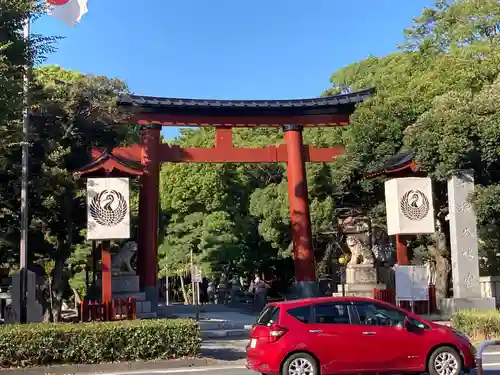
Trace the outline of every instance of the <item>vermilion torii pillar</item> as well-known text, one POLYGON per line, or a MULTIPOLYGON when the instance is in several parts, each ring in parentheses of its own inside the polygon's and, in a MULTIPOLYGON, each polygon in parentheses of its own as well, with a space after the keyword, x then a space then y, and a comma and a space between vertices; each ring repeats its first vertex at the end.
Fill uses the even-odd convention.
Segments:
POLYGON ((142 291, 146 293, 146 299, 152 301, 157 301, 157 290, 156 283, 158 271, 157 259, 158 243, 159 198, 159 171, 160 165, 158 161, 159 153, 158 155, 161 138, 161 126, 157 125, 150 125, 144 127, 142 131, 141 144, 142 142, 141 163, 143 167, 143 173, 140 179, 139 214, 138 243, 138 249, 148 249, 148 251, 138 251, 136 262, 142 288, 142 291))
POLYGON ((117 163, 128 169, 132 163, 139 164, 141 184, 140 197, 138 245, 138 272, 143 290, 152 302, 152 306, 156 306, 156 299, 159 193, 159 164, 166 162, 223 163, 260 163, 283 162, 287 164, 288 187, 295 272, 300 296, 314 296, 318 292, 315 273, 315 265, 307 189, 306 162, 330 162, 337 156, 343 153, 343 147, 316 148, 303 144, 302 132, 305 127, 319 127, 346 126, 356 105, 372 94, 372 89, 330 97, 308 99, 267 101, 263 100, 254 101, 206 100, 132 96, 120 98, 118 102, 119 107, 131 115, 127 122, 143 125, 141 145, 114 148, 109 154, 99 149, 93 149, 92 154, 94 161, 92 168, 120 168, 117 163), (217 129, 213 148, 185 148, 160 142, 161 126, 209 126, 217 129), (233 148, 232 129, 238 127, 281 127, 284 133, 285 144, 260 148, 233 148))
POLYGON ((315 266, 314 253, 312 245, 312 235, 308 196, 306 169, 302 133, 303 125, 287 124, 283 126, 285 142, 287 149, 287 167, 288 189, 290 212, 290 218, 292 230, 293 252, 297 284, 302 296, 313 296, 318 293, 315 272, 315 266))

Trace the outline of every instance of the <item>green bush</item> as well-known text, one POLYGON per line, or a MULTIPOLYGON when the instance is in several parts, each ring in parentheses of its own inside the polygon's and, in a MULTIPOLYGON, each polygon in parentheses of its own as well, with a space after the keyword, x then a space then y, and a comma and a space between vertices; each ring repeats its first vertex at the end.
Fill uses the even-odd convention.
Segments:
POLYGON ((452 326, 456 329, 468 335, 472 339, 483 339, 500 338, 500 311, 496 310, 485 311, 473 310, 460 310, 453 315, 452 320, 452 326))
POLYGON ((193 320, 183 319, 157 319, 129 321, 69 324, 48 324, 6 325, 0 326, 0 367, 21 367, 54 364, 84 364, 159 359, 168 359, 197 356, 199 352, 201 343, 199 327, 193 320))

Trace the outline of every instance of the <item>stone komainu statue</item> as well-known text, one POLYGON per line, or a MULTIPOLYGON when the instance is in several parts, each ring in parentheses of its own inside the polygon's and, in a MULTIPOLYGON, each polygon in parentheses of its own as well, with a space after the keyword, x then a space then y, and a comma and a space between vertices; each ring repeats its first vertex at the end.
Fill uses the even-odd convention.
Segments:
POLYGON ((363 264, 385 263, 387 265, 392 266, 394 263, 395 252, 387 234, 386 228, 374 225, 370 228, 367 218, 361 217, 359 218, 351 216, 342 221, 341 226, 347 238, 346 242, 351 252, 351 259, 348 264, 350 265, 363 264))
POLYGON ((129 273, 136 273, 131 264, 132 260, 137 251, 137 243, 133 241, 129 241, 124 244, 117 253, 112 256, 112 270, 116 272, 121 272, 125 271, 129 273))
POLYGON ((351 258, 347 265, 370 264, 374 264, 375 258, 370 246, 370 228, 365 218, 359 218, 351 216, 345 219, 341 222, 341 226, 346 236, 346 243, 351 253, 351 258))

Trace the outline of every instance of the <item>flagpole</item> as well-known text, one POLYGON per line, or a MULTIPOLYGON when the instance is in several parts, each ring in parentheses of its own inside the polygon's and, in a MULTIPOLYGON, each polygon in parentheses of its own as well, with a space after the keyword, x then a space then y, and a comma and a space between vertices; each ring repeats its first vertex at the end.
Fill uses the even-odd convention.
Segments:
MULTIPOLYGON (((29 88, 32 68, 28 49, 24 68, 23 85, 23 119, 22 162, 21 185, 21 213, 20 232, 21 232, 20 245, 20 323, 27 323, 27 282, 28 271, 27 267, 28 255, 28 229, 29 225, 28 216, 28 179, 29 137, 30 115, 29 111, 30 101, 30 92, 29 88)), ((23 36, 26 44, 26 48, 29 48, 30 32, 31 21, 28 15, 24 21, 23 30, 23 36)))

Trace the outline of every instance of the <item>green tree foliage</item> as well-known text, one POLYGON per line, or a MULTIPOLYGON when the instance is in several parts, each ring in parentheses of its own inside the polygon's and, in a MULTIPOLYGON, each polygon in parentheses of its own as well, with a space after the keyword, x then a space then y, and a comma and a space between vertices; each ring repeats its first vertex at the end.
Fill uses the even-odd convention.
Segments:
MULTIPOLYGON (((334 164, 340 184, 339 188, 349 195, 357 191, 361 192, 360 198, 376 211, 383 199, 380 180, 360 181, 359 175, 375 168, 384 159, 402 149, 411 150, 422 167, 436 181, 435 190, 439 224, 445 229, 447 209, 445 181, 454 169, 473 168, 478 182, 486 187, 479 189, 477 205, 483 240, 492 249, 491 238, 485 239, 485 223, 494 223, 493 203, 480 195, 497 188, 497 145, 499 133, 497 116, 498 100, 498 85, 496 81, 499 71, 499 22, 500 10, 496 1, 478 0, 461 0, 449 3, 438 2, 434 9, 426 9, 407 32, 406 50, 381 58, 372 57, 344 68, 332 76, 333 92, 344 86, 355 88, 374 86, 378 92, 372 99, 359 106, 352 119, 352 124, 343 131, 343 140, 348 153, 334 164), (487 209, 480 204, 488 204, 487 209)), ((440 287, 441 294, 445 294, 445 280, 449 271, 448 247, 438 246, 444 243, 436 238, 429 238, 430 254, 433 261, 442 267, 440 287)))
POLYGON ((53 281, 54 285, 55 301, 60 301, 64 292, 67 288, 67 281, 74 273, 82 275, 82 266, 88 262, 86 258, 90 253, 90 246, 82 246, 86 217, 84 181, 72 173, 89 161, 89 151, 92 146, 113 147, 138 140, 137 136, 121 125, 109 125, 119 119, 115 109, 114 100, 115 96, 128 92, 125 84, 119 80, 96 76, 88 76, 51 66, 37 69, 35 73, 35 104, 38 109, 33 117, 33 144, 31 148, 30 179, 32 186, 30 193, 31 232, 38 251, 45 257, 55 260, 53 281), (70 265, 69 259, 79 261, 70 265), (75 251, 83 252, 80 256, 75 251))
MULTIPOLYGON (((382 223, 385 217, 383 178, 362 179, 363 174, 379 167, 383 160, 402 150, 411 150, 422 167, 435 181, 435 199, 440 229, 435 236, 421 236, 415 243, 438 268, 440 294, 446 294, 449 265, 449 249, 443 238, 446 227, 446 178, 456 169, 473 168, 479 186, 473 199, 478 216, 485 271, 498 272, 497 250, 500 244, 499 161, 500 105, 500 9, 496 0, 439 0, 434 7, 425 10, 405 32, 406 40, 398 52, 382 57, 373 56, 340 69, 331 76, 331 87, 324 95, 375 86, 376 94, 357 108, 348 127, 304 130, 305 142, 317 147, 345 146, 346 154, 327 164, 309 164, 307 168, 314 246, 320 277, 331 272, 327 266, 343 246, 338 242, 337 211, 344 207, 356 207, 382 223)), ((258 270, 288 278, 293 275, 286 168, 283 164, 171 164, 161 168, 160 271, 183 276, 189 272, 190 254, 201 265, 205 275, 217 277, 230 274, 249 274, 258 270)), ((113 105, 114 96, 128 92, 125 84, 119 80, 85 75, 51 66, 37 69, 33 80, 30 196, 30 255, 42 265, 54 260, 51 276, 55 310, 71 276, 73 288, 79 289, 90 249, 84 240, 85 214, 82 180, 69 173, 85 163, 90 146, 110 147, 139 141, 135 128, 108 125, 120 118, 113 105)), ((20 164, 22 67, 26 61, 34 61, 50 50, 51 40, 36 36, 27 46, 18 32, 27 13, 38 11, 34 2, 19 0, 0 0, 0 39, 0 201, 0 260, 11 264, 17 260, 20 164)), ((235 129, 233 137, 235 147, 263 147, 284 142, 281 129, 235 129)), ((173 143, 186 147, 213 147, 214 129, 204 128, 199 130, 185 129, 173 143)), ((133 201, 136 210, 137 198, 134 194, 133 201)))
MULTIPOLYGON (((498 165, 500 129, 498 123, 499 94, 498 75, 500 68, 500 9, 496 0, 457 0, 452 2, 438 1, 434 7, 425 10, 405 32, 406 41, 399 51, 384 57, 370 57, 341 69, 331 76, 332 87, 324 95, 371 87, 376 87, 376 94, 357 108, 348 127, 332 129, 311 129, 304 132, 305 141, 311 145, 327 147, 343 143, 347 153, 328 164, 311 164, 307 167, 316 260, 324 259, 325 252, 336 240, 336 210, 343 207, 355 206, 383 223, 385 214, 383 184, 383 178, 363 180, 362 175, 379 167, 383 160, 403 150, 411 150, 422 167, 436 182, 435 190, 439 222, 445 231, 447 208, 445 180, 454 169, 473 168, 479 185, 475 199, 482 241, 482 252, 489 260, 487 267, 496 269, 495 256, 499 242, 498 165)), ((240 222, 245 220, 254 224, 249 232, 239 232, 238 238, 247 244, 248 253, 256 252, 256 244, 273 261, 290 254, 289 215, 285 166, 281 165, 249 165, 232 166, 182 165, 164 166, 162 173, 162 207, 176 216, 166 229, 172 237, 177 225, 187 218, 197 217, 198 224, 215 212, 228 212, 236 225, 223 228, 241 228, 240 222), (236 200, 235 192, 246 192, 236 200), (252 245, 247 242, 250 233, 252 245)), ((445 295, 447 287, 446 281, 449 270, 449 250, 438 231, 436 236, 420 238, 418 244, 423 245, 428 258, 441 267, 440 294, 445 295)), ((272 129, 237 129, 234 134, 235 144, 248 147, 265 146, 282 142, 281 131, 272 129)), ((178 142, 185 145, 210 147, 214 131, 204 130, 183 132, 178 142)), ((201 244, 203 225, 193 224, 201 232, 194 235, 201 244)), ((256 269, 266 265, 258 261, 254 263, 256 269)))
POLYGON ((35 18, 39 16, 42 9, 42 4, 28 0, 0 0, 0 138, 0 170, 4 172, 0 176, 0 230, 0 263, 9 263, 15 256, 11 249, 16 245, 12 241, 19 220, 18 211, 19 205, 12 206, 10 197, 15 193, 19 193, 18 186, 9 185, 8 180, 16 176, 20 169, 11 169, 8 162, 9 158, 17 156, 22 139, 22 123, 23 76, 26 72, 26 66, 41 61, 44 55, 52 50, 52 42, 56 39, 33 34, 28 41, 24 39, 22 29, 25 21, 28 16, 35 18))
MULTIPOLYGON (((30 117, 29 158, 29 263, 40 272, 49 274, 43 275, 49 286, 46 290, 53 306, 46 306, 50 315, 55 319, 59 319, 62 297, 68 289, 68 279, 78 273, 81 277, 82 267, 90 251, 84 240, 86 217, 84 190, 84 181, 72 173, 89 161, 89 150, 91 146, 110 147, 138 141, 137 133, 127 127, 111 125, 121 118, 115 109, 114 97, 127 92, 127 86, 119 80, 96 76, 89 76, 52 66, 34 69, 30 85, 31 100, 29 110, 30 117)), ((0 4, 0 53, 0 201, 0 262, 15 269, 19 258, 19 225, 21 161, 23 77, 26 71, 25 67, 42 61, 44 54, 52 50, 55 39, 32 34, 27 42, 21 32, 23 23, 27 16, 35 18, 42 12, 43 2, 16 0, 2 0, 0 4)))

